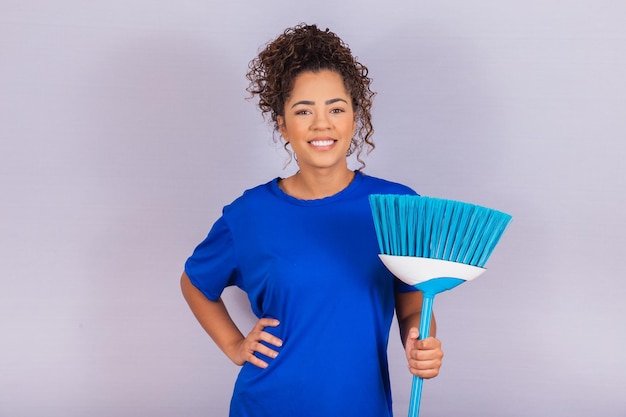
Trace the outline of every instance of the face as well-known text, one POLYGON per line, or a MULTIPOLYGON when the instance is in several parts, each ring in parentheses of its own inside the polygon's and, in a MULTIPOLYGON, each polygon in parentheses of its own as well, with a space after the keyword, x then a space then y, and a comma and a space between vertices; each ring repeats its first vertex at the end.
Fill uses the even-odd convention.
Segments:
POLYGON ((345 88, 342 78, 338 73, 327 70, 316 72, 304 72, 296 77, 292 91, 284 109, 284 116, 278 116, 277 120, 281 134, 285 140, 289 142, 296 156, 301 171, 313 169, 347 169, 347 153, 356 128, 356 122, 351 98, 345 88))

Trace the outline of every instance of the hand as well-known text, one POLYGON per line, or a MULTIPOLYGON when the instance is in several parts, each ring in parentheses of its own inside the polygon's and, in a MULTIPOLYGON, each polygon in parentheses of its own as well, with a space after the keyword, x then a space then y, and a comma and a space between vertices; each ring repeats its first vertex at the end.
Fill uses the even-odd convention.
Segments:
POLYGON ((432 336, 422 340, 418 340, 419 332, 417 328, 410 328, 405 347, 406 354, 410 371, 413 375, 428 379, 438 376, 442 362, 443 352, 441 349, 441 342, 432 336))
POLYGON ((257 352, 271 358, 277 358, 278 352, 260 342, 262 341, 278 347, 282 347, 282 340, 263 330, 267 327, 275 327, 280 324, 278 320, 269 318, 262 318, 256 324, 248 335, 238 343, 233 361, 239 365, 243 365, 246 361, 261 368, 266 368, 269 364, 253 354, 257 352))

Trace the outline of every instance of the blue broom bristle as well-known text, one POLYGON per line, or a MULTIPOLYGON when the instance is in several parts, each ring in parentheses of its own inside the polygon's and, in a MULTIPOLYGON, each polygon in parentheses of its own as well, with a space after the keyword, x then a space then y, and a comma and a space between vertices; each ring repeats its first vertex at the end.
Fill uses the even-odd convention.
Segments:
POLYGON ((402 256, 409 256, 439 259, 467 264, 483 268, 512 218, 509 214, 468 203, 431 197, 411 195, 376 194, 369 197, 379 246, 382 254, 402 256))

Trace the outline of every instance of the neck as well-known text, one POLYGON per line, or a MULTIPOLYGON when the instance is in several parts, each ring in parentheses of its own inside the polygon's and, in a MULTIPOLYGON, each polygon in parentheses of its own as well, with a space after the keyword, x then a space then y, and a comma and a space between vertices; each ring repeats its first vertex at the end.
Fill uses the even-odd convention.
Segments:
POLYGON ((316 170, 315 172, 307 171, 299 171, 294 175, 282 181, 282 188, 288 194, 299 199, 306 200, 320 199, 334 195, 346 188, 351 182, 355 176, 354 172, 345 167, 343 170, 323 171, 316 170))

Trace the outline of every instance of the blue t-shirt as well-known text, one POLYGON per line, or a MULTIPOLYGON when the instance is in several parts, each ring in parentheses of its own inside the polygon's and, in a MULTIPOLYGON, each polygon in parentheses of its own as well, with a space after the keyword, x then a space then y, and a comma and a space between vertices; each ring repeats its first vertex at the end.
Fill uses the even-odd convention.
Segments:
POLYGON ((392 404, 386 352, 390 327, 394 312, 394 291, 409 291, 414 289, 391 276, 378 258, 379 251, 368 198, 369 194, 416 194, 409 187, 357 173, 349 186, 333 196, 316 200, 299 200, 284 193, 278 186, 278 179, 249 190, 225 208, 207 237, 196 249, 184 266, 192 283, 211 300, 216 301, 226 286, 236 285, 246 292, 255 316, 277 318, 281 325, 264 329, 284 340, 276 359, 262 357, 269 365, 265 370, 246 362, 240 371, 231 402, 230 417, 336 416, 383 417, 392 415, 392 404))

